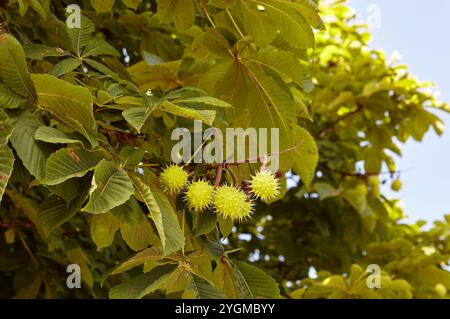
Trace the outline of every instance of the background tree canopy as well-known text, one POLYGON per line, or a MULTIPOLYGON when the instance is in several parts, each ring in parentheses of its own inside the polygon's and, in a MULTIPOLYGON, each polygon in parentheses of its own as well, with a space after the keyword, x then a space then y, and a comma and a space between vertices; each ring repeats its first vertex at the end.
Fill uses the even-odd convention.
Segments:
MULTIPOLYGON (((82 13, 80 29, 66 26, 67 8, 74 1, 28 0, 0 1, 0 174, 0 296, 6 298, 319 298, 444 298, 449 296, 450 216, 424 231, 422 222, 410 226, 399 222, 405 216, 397 200, 384 197, 379 185, 390 182, 397 191, 401 186, 393 154, 401 155, 400 144, 411 138, 420 141, 431 128, 442 135, 443 124, 431 109, 450 110, 449 105, 435 101, 427 83, 421 83, 408 73, 407 67, 387 62, 384 53, 367 48, 370 35, 365 26, 356 24, 353 13, 342 0, 320 8, 314 0, 105 0, 77 1, 82 13), (280 195, 269 204, 258 203, 252 218, 237 224, 209 210, 198 214, 189 209, 182 198, 165 193, 158 180, 162 169, 171 163, 171 131, 178 127, 193 128, 192 120, 202 121, 205 127, 280 128, 280 195), (66 288, 66 266, 73 263, 81 267, 82 289, 66 288), (366 267, 372 263, 382 267, 381 289, 368 289, 366 267), (318 270, 317 279, 307 278, 311 267, 318 270), (288 178, 297 186, 286 188, 288 178)), ((224 172, 205 164, 184 165, 193 179, 207 179, 246 187, 246 180, 260 168, 254 164, 223 166, 224 172)))

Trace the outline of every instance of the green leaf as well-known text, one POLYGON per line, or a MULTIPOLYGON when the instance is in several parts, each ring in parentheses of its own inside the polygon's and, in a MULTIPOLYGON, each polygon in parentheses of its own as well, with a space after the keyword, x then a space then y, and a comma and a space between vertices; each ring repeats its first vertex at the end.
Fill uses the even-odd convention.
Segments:
POLYGON ((430 286, 435 287, 435 285, 440 284, 444 286, 448 289, 450 289, 450 273, 447 271, 443 269, 437 267, 433 265, 427 265, 429 266, 424 266, 420 269, 416 271, 416 273, 418 277, 416 278, 427 278, 428 283, 429 281, 430 286))
POLYGON ((79 59, 71 58, 67 58, 54 65, 49 71, 48 74, 58 77, 59 77, 73 71, 81 65, 81 60, 79 59))
POLYGON ((327 183, 314 183, 314 187, 316 192, 318 193, 321 200, 324 200, 331 197, 335 197, 338 196, 341 192, 341 190, 339 189, 334 188, 333 186, 327 183))
POLYGON ((145 154, 145 150, 141 148, 126 146, 124 147, 123 147, 120 153, 120 161, 124 168, 129 169, 133 169, 139 166, 139 164, 142 160, 145 154))
POLYGON ((301 92, 295 89, 293 89, 294 99, 294 104, 296 111, 298 117, 312 121, 312 117, 309 113, 308 107, 304 101, 304 98, 301 92))
POLYGON ((87 197, 88 189, 87 187, 82 193, 77 200, 74 200, 68 207, 65 200, 57 196, 53 195, 46 199, 39 207, 37 214, 37 219, 38 223, 42 228, 46 237, 55 229, 71 219, 81 208, 83 203, 87 197))
POLYGON ((44 7, 42 3, 41 5, 41 1, 37 0, 29 0, 29 3, 32 8, 45 20, 47 19, 48 6, 48 2, 46 2, 42 1, 42 2, 47 4, 45 8, 44 7))
POLYGON ((157 11, 160 17, 162 22, 167 23, 174 22, 177 29, 183 30, 187 29, 194 24, 195 20, 196 11, 195 6, 192 0, 157 0, 157 11))
POLYGON ((312 0, 301 0, 294 2, 283 2, 283 4, 289 6, 295 10, 302 15, 309 24, 315 28, 320 29, 324 28, 322 19, 320 18, 318 5, 312 0))
POLYGON ((140 178, 132 175, 132 179, 136 193, 146 205, 149 211, 149 216, 154 222, 163 247, 165 256, 182 248, 183 248, 185 239, 176 215, 174 209, 164 193, 160 190, 158 186, 151 182, 147 184, 140 178))
POLYGON ((158 241, 158 237, 154 233, 152 227, 147 218, 143 218, 142 223, 134 225, 125 224, 121 224, 120 230, 123 238, 127 244, 132 250, 137 251, 144 249, 158 241))
POLYGON ((123 111, 123 113, 122 114, 126 121, 140 133, 143 126, 151 113, 151 109, 146 107, 134 107, 123 111))
POLYGON ((351 204, 351 205, 359 214, 367 231, 372 232, 376 226, 376 222, 375 217, 372 210, 367 202, 367 196, 368 190, 366 185, 362 183, 358 183, 360 184, 354 186, 350 189, 344 190, 340 195, 351 204))
POLYGON ((194 232, 196 237, 206 234, 210 232, 215 228, 217 221, 217 216, 211 212, 205 211, 207 212, 203 212, 200 214, 194 214, 193 219, 193 224, 194 232))
POLYGON ((359 212, 364 212, 367 208, 367 200, 366 196, 368 191, 367 186, 361 183, 359 183, 359 184, 353 187, 342 192, 342 196, 359 212))
POLYGON ((309 48, 314 48, 315 46, 314 35, 310 26, 302 15, 285 1, 275 0, 259 0, 253 2, 264 6, 274 23, 285 40, 295 47, 304 49, 309 48))
POLYGON ((213 241, 206 238, 201 241, 201 243, 202 247, 206 248, 206 249, 211 256, 217 261, 219 261, 225 254, 225 249, 223 245, 219 242, 213 241))
POLYGON ((127 7, 132 9, 135 10, 136 10, 139 5, 142 1, 143 0, 122 0, 122 1, 127 7))
POLYGON ((25 51, 27 59, 28 58, 29 59, 41 61, 45 58, 48 57, 60 57, 69 56, 70 52, 57 47, 49 46, 41 44, 29 43, 30 44, 25 44, 23 47, 25 51))
POLYGON ((243 17, 242 22, 248 34, 250 34, 255 43, 262 47, 264 47, 268 45, 274 40, 277 35, 277 31, 276 27, 273 23, 270 15, 267 11, 263 11, 259 10, 255 4, 250 1, 242 1, 240 2, 242 17, 243 17))
POLYGON ((91 191, 89 202, 87 204, 82 210, 93 214, 99 214, 108 212, 109 210, 126 202, 133 193, 133 185, 127 174, 123 169, 119 169, 115 163, 103 160, 95 167, 93 182, 93 188, 91 191))
MULTIPOLYGON (((179 82, 180 80, 178 75, 180 67, 181 61, 171 61, 164 64, 148 65, 146 61, 142 61, 132 66, 128 70, 134 81, 142 90, 151 90, 159 88, 165 92, 166 92, 179 87, 179 82)), ((165 38, 159 38, 158 41, 164 42, 165 38)), ((154 39, 160 37, 161 33, 158 33, 154 39)), ((164 61, 164 56, 158 54, 159 55, 164 61)), ((171 37, 166 40, 171 42, 171 37)), ((163 44, 167 47, 167 42, 163 44)))
POLYGON ((159 99, 142 93, 137 87, 136 92, 140 93, 141 97, 136 97, 126 96, 122 98, 116 100, 115 102, 119 104, 137 105, 141 105, 143 106, 128 108, 130 109, 124 110, 122 114, 126 121, 132 126, 140 133, 142 128, 145 124, 150 115, 155 109, 158 105, 160 101, 159 99))
POLYGON ((318 153, 318 149, 316 144, 313 138, 309 132, 303 128, 299 126, 297 126, 293 133, 294 138, 294 142, 293 151, 288 153, 287 156, 293 160, 293 167, 295 171, 299 174, 305 186, 308 188, 314 178, 317 165, 319 157, 318 153))
POLYGON ((90 223, 90 230, 91 236, 98 249, 109 247, 113 242, 115 235, 116 231, 119 230, 120 225, 120 221, 115 217, 113 213, 109 212, 104 214, 94 215, 90 223))
POLYGON ((362 94, 365 97, 369 97, 380 91, 385 91, 390 90, 393 88, 394 84, 388 80, 384 80, 382 81, 370 82, 365 85, 362 94))
POLYGON ((143 219, 144 213, 138 201, 134 197, 130 197, 130 199, 123 204, 116 207, 111 210, 114 214, 121 222, 121 223, 136 224, 140 223, 143 219))
POLYGON ((42 124, 32 115, 28 113, 17 118, 12 119, 14 128, 13 132, 10 139, 13 146, 24 165, 30 173, 39 180, 45 179, 45 165, 47 159, 51 153, 51 150, 48 146, 41 142, 33 140, 36 132, 36 131, 42 124))
POLYGON ((10 177, 13 170, 14 158, 14 156, 12 152, 6 144, 2 144, 4 145, 0 145, 0 203, 2 199, 2 198, 10 177))
POLYGON ((112 299, 139 299, 153 292, 162 286, 169 277, 177 268, 177 264, 165 264, 167 265, 158 266, 153 269, 147 273, 133 278, 127 281, 112 288, 109 292, 109 297, 112 299))
POLYGON ((98 144, 96 136, 97 134, 97 127, 93 113, 93 99, 88 89, 80 86, 76 86, 64 81, 50 75, 42 75, 34 74, 32 78, 37 90, 38 102, 43 109, 48 111, 62 123, 81 133, 91 144, 94 148, 98 144))
POLYGON ((92 34, 95 30, 93 23, 89 19, 82 15, 81 18, 81 24, 80 28, 71 28, 67 27, 67 32, 71 41, 72 49, 75 54, 79 57, 83 56, 82 55, 82 50, 85 46, 89 44, 92 34))
POLYGON ((237 284, 236 277, 234 271, 232 267, 226 258, 224 258, 219 261, 217 266, 214 271, 212 277, 213 283, 229 298, 234 299, 238 299, 240 296, 240 290, 237 284))
POLYGON ((10 89, 20 96, 34 100, 36 99, 36 92, 28 71, 28 69, 24 51, 20 43, 12 36, 8 34, 0 34, 0 76, 10 89))
POLYGON ((72 210, 70 212, 67 208, 67 205, 64 199, 58 197, 53 195, 47 199, 40 205, 37 213, 38 218, 38 222, 44 231, 44 235, 48 236, 50 232, 71 218, 76 212, 72 210))
POLYGON ((162 58, 156 55, 150 53, 144 50, 143 55, 144 60, 149 66, 153 65, 157 65, 166 63, 162 58))
POLYGON ((106 66, 103 64, 91 59, 87 58, 84 61, 92 67, 98 71, 116 80, 116 81, 120 81, 120 77, 114 72, 106 66))
POLYGON ((274 76, 270 76, 263 71, 257 66, 245 67, 246 76, 251 84, 251 89, 248 93, 249 97, 248 104, 248 110, 250 115, 250 120, 248 124, 257 128, 279 128, 280 138, 280 148, 284 149, 292 145, 292 137, 293 121, 295 121, 295 112, 293 98, 290 92, 285 88, 283 83, 277 80, 274 76))
POLYGON ((109 103, 114 100, 114 97, 107 92, 103 90, 99 90, 97 93, 97 95, 98 101, 97 101, 99 105, 104 105, 108 103, 109 103))
POLYGON ((219 32, 215 29, 210 28, 204 32, 199 34, 193 41, 192 45, 192 49, 199 56, 212 54, 219 57, 229 57, 230 53, 230 46, 226 38, 219 32))
POLYGON ((9 122, 9 118, 7 115, 4 111, 0 110, 0 145, 8 143, 10 137, 12 133, 13 129, 9 122))
POLYGON ((378 292, 383 298, 388 299, 413 299, 413 288, 410 283, 402 279, 397 280, 393 280, 386 284, 382 284, 382 285, 378 292))
POLYGON ((191 281, 191 276, 189 272, 186 268, 187 267, 178 267, 176 271, 174 272, 166 282, 165 285, 166 294, 169 294, 184 291, 191 281))
POLYGON ((87 178, 72 178, 62 183, 55 185, 45 185, 48 190, 52 193, 62 198, 69 204, 77 197, 78 197, 81 191, 84 186, 86 180, 89 179, 88 183, 90 184, 90 180, 88 176, 87 178))
MULTIPOLYGON (((129 247, 134 250, 137 251, 144 249, 158 241, 158 239, 152 228, 150 223, 138 205, 138 209, 130 210, 127 214, 133 214, 133 216, 128 216, 128 220, 120 222, 120 230, 123 238, 129 247)), ((137 205, 137 201, 134 201, 137 205)))
POLYGON ((239 287, 241 291, 241 298, 246 299, 264 298, 273 299, 279 298, 280 294, 279 287, 275 280, 266 273, 260 269, 256 267, 243 262, 236 261, 232 263, 233 267, 239 287))
POLYGON ((17 108, 21 105, 26 101, 26 99, 17 95, 12 91, 5 85, 1 83, 0 84, 0 108, 7 109, 13 109, 17 108))
POLYGON ((177 105, 173 103, 166 100, 160 104, 159 109, 165 112, 178 116, 192 120, 197 120, 201 121, 207 125, 212 126, 216 116, 216 112, 211 110, 197 110, 177 105))
POLYGON ((206 73, 203 76, 200 81, 199 86, 211 95, 231 103, 234 107, 232 125, 236 127, 273 128, 279 128, 280 140, 279 146, 282 150, 292 147, 292 132, 296 118, 293 96, 286 84, 282 82, 278 75, 273 71, 270 73, 265 72, 262 66, 248 61, 235 62, 225 59, 219 62, 206 73))
POLYGON ((226 296, 216 288, 213 284, 203 277, 193 273, 192 275, 192 279, 188 287, 189 291, 187 293, 189 297, 193 297, 197 299, 226 299, 226 296))
POLYGON ((100 162, 101 158, 97 153, 89 152, 79 148, 62 148, 50 156, 47 161, 45 168, 45 179, 44 183, 48 185, 54 185, 59 184, 73 177, 81 177, 91 170, 100 162))
POLYGON ((137 254, 121 264, 111 272, 111 275, 119 274, 138 266, 150 261, 157 261, 162 259, 163 253, 161 248, 157 247, 153 247, 142 250, 137 254))
POLYGON ((304 79, 303 75, 302 68, 298 59, 292 52, 269 50, 264 50, 259 52, 255 55, 247 58, 249 62, 250 61, 263 66, 263 67, 276 72, 281 76, 289 78, 302 88, 304 79))
POLYGON ((35 136, 35 140, 53 144, 79 144, 84 145, 84 140, 81 136, 76 133, 67 133, 63 132, 58 129, 52 127, 44 126, 40 126, 36 131, 35 136))
POLYGON ((179 99, 173 102, 176 102, 174 103, 194 104, 201 104, 222 108, 228 108, 232 107, 232 105, 226 102, 212 97, 205 96, 203 97, 196 97, 183 99, 179 99))
POLYGON ((223 236, 224 237, 228 237, 230 233, 231 233, 234 226, 234 224, 233 220, 222 218, 224 217, 219 216, 218 218, 218 222, 220 231, 223 236))
POLYGON ((111 12, 112 9, 114 5, 115 0, 91 0, 90 2, 92 6, 96 11, 98 13, 111 12))
POLYGON ((97 56, 106 55, 110 56, 119 57, 120 55, 117 50, 104 40, 100 38, 95 38, 90 41, 90 43, 84 48, 83 53, 83 58, 86 58, 90 56, 97 56))
POLYGON ((19 7, 19 13, 22 18, 26 13, 28 10, 29 6, 28 2, 24 2, 24 0, 20 0, 18 1, 19 7))

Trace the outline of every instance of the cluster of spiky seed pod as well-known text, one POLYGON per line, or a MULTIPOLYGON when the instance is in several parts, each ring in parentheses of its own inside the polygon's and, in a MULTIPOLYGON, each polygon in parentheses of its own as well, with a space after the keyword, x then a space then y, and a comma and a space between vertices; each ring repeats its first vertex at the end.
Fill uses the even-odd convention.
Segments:
POLYGON ((160 180, 163 188, 166 192, 172 195, 178 195, 184 192, 184 199, 189 209, 194 213, 198 213, 208 209, 213 209, 217 214, 225 219, 230 219, 234 221, 241 221, 250 217, 253 212, 255 199, 258 198, 264 202, 268 202, 276 198, 279 194, 279 182, 273 173, 267 170, 262 170, 253 175, 248 183, 250 186, 249 192, 244 192, 240 187, 228 185, 213 186, 206 180, 201 179, 193 181, 189 181, 189 175, 181 166, 175 165, 171 165, 164 169, 160 176, 160 180))

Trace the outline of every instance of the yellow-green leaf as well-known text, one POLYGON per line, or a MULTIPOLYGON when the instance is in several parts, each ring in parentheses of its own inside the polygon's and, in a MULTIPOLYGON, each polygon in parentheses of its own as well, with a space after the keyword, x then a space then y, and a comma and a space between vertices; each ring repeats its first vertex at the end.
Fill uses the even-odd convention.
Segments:
POLYGON ((79 132, 86 137, 94 148, 98 143, 96 137, 97 133, 97 127, 93 113, 93 99, 88 89, 83 87, 74 85, 50 75, 40 74, 33 74, 32 79, 36 87, 38 98, 38 103, 41 108, 48 111, 59 121, 63 124, 79 132))
POLYGON ((7 86, 17 94, 23 97, 35 100, 36 96, 36 92, 32 81, 29 74, 24 50, 19 42, 12 36, 8 34, 0 34, 0 76, 7 86))
POLYGON ((111 12, 112 8, 114 5, 115 0, 90 0, 91 4, 96 11, 98 13, 111 12))
POLYGON ((110 246, 113 242, 116 231, 120 228, 120 223, 118 219, 110 212, 104 214, 94 215, 90 223, 90 230, 91 236, 98 249, 101 249, 110 246))
POLYGON ((114 208, 126 202, 134 192, 133 185, 127 173, 122 169, 118 168, 116 164, 109 161, 103 160, 95 167, 94 176, 92 184, 92 188, 89 201, 82 210, 94 214, 100 214, 105 213, 114 208))

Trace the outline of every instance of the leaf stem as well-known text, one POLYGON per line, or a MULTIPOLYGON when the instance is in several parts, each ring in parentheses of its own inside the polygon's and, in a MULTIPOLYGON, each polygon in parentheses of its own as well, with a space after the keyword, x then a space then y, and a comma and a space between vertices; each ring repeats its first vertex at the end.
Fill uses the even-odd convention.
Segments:
POLYGON ((227 7, 225 10, 231 21, 233 25, 234 26, 241 37, 242 38, 244 38, 245 37, 231 14, 231 13, 227 7))
POLYGON ((216 174, 214 186, 216 189, 220 184, 220 182, 222 178, 223 170, 223 164, 221 164, 217 166, 216 170, 216 174))
POLYGON ((229 173, 233 181, 233 185, 235 186, 238 185, 237 178, 235 174, 232 170, 227 168, 226 171, 228 173, 229 173))
POLYGON ((23 237, 23 235, 21 231, 18 231, 17 233, 20 240, 25 249, 29 255, 31 259, 35 265, 39 265, 39 262, 34 255, 26 242, 23 237))
POLYGON ((209 22, 213 28, 216 28, 216 25, 209 14, 207 10, 203 1, 201 1, 200 4, 200 6, 203 12, 207 18, 209 22))

